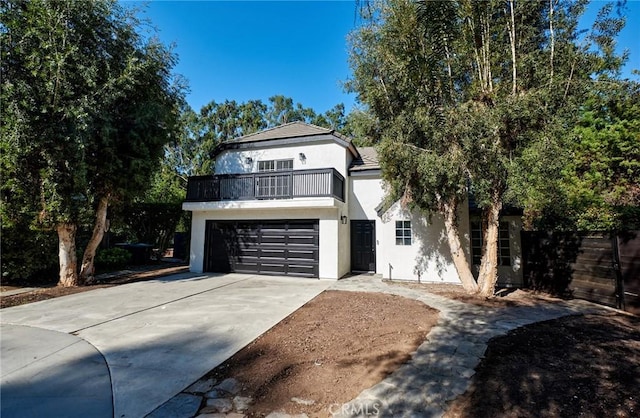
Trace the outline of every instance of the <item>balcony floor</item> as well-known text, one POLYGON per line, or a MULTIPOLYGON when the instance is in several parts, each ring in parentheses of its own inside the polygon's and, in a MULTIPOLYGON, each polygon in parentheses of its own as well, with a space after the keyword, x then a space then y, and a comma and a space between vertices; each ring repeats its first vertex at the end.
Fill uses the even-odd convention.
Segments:
POLYGON ((182 206, 183 210, 192 211, 229 210, 238 209, 254 209, 258 210, 271 209, 297 209, 320 208, 340 208, 345 204, 341 201, 333 197, 306 197, 302 198, 282 199, 256 200, 234 200, 201 202, 184 202, 182 206))

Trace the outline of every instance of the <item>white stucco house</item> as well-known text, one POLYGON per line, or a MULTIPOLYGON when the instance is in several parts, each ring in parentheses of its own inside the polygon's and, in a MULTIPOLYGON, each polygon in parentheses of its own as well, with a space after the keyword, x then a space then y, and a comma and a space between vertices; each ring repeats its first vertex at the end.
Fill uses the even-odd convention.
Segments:
MULTIPOLYGON (((192 212, 190 270, 194 272, 238 272, 285 275, 330 279, 338 279, 352 272, 371 272, 396 280, 460 283, 449 253, 442 220, 434 217, 429 224, 423 215, 409 212, 398 203, 384 208, 385 191, 375 148, 356 148, 350 139, 332 130, 298 122, 294 122, 219 144, 214 153, 216 173, 206 176, 190 177, 184 209, 192 212)), ((522 284, 520 240, 521 217, 505 215, 501 223, 499 286, 518 286, 522 284)), ((481 240, 480 223, 475 220, 473 210, 466 207, 459 213, 460 230, 469 260, 479 265, 481 240)))

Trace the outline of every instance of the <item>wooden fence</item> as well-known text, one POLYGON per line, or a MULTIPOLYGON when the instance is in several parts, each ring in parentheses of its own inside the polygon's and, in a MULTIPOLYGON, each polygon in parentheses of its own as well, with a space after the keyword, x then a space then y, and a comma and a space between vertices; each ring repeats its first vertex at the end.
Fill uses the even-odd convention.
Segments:
POLYGON ((613 234, 592 232, 585 233, 569 232, 535 232, 523 231, 521 236, 525 285, 531 288, 548 291, 556 294, 570 296, 596 302, 640 314, 640 231, 613 234))

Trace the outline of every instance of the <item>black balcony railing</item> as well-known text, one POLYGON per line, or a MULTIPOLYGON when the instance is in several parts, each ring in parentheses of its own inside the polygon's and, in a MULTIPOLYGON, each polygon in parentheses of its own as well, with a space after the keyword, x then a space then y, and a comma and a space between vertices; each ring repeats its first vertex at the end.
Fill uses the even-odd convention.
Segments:
POLYGON ((344 202, 344 177, 333 168, 325 169, 301 170, 244 174, 213 175, 189 177, 188 182, 186 201, 192 202, 209 201, 241 200, 289 199, 299 197, 334 197, 344 202))

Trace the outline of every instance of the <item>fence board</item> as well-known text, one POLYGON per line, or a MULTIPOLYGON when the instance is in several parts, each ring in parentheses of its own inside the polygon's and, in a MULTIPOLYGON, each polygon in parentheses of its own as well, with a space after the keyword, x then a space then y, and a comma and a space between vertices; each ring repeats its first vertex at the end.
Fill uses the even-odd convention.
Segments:
POLYGON ((640 233, 636 231, 612 235, 600 233, 556 232, 534 232, 522 231, 523 267, 525 282, 529 287, 584 299, 615 307, 619 307, 640 314, 640 233))

